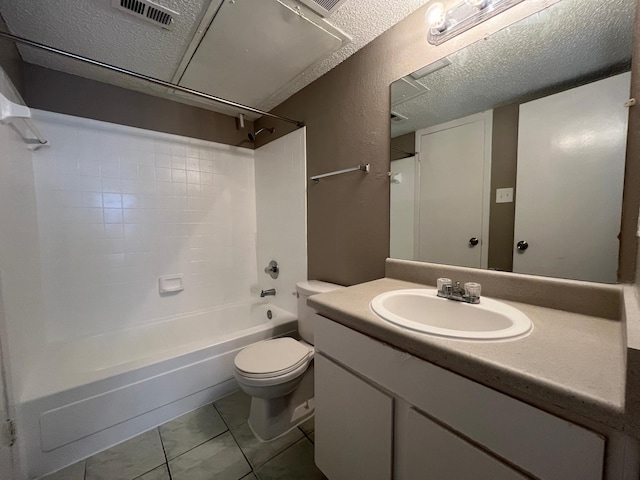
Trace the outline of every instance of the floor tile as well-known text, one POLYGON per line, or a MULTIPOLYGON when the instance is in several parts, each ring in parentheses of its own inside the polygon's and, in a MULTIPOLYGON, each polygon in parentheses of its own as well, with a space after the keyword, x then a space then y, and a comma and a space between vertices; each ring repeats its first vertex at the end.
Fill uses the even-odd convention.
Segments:
POLYGON ((167 458, 170 460, 207 441, 226 431, 227 427, 217 411, 211 403, 196 410, 181 416, 159 427, 160 434, 167 458))
POLYGON ((136 480, 171 480, 170 477, 167 465, 163 464, 155 469, 137 478, 136 480))
POLYGON ((314 458, 313 445, 308 439, 304 438, 256 470, 256 473, 260 480, 326 480, 326 478, 318 468, 314 465, 314 458))
POLYGON ((217 409, 228 426, 231 429, 244 423, 248 420, 251 400, 251 397, 241 390, 238 391, 215 402, 214 404, 217 409))
POLYGON ((312 443, 315 443, 315 431, 313 432, 311 432, 308 436, 312 443))
POLYGON ((315 416, 313 416, 301 424, 299 426, 302 431, 307 435, 311 433, 315 430, 315 416))
POLYGON ((88 458, 86 468, 86 480, 131 480, 165 463, 165 458, 158 430, 158 428, 137 436, 105 451, 88 458))
POLYGON ((256 476, 252 473, 250 473, 250 474, 242 478, 241 480, 258 480, 256 476))
POLYGON ((251 468, 233 438, 229 431, 185 453, 169 462, 172 480, 238 480, 250 473, 251 468))
POLYGON ((81 461, 64 468, 56 472, 46 476, 40 480, 84 480, 85 476, 85 461, 81 461))
POLYGON ((300 429, 296 428, 280 438, 267 442, 263 442, 256 438, 246 422, 232 430, 232 434, 246 457, 254 468, 263 464, 281 452, 304 436, 300 429))

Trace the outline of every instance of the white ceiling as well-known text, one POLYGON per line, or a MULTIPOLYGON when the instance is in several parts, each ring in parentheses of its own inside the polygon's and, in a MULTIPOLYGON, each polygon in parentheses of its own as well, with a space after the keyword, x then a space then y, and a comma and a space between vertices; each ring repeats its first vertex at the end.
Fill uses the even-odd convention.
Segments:
POLYGON ((322 22, 314 22, 299 15, 297 11, 276 1, 237 0, 233 3, 224 2, 211 25, 199 44, 179 80, 181 85, 262 109, 274 92, 274 87, 279 89, 312 64, 336 51, 350 40, 337 32, 331 32, 322 26, 322 22), (248 23, 252 28, 244 28, 248 23))
POLYGON ((633 32, 635 0, 564 0, 491 36, 488 40, 479 41, 448 57, 450 64, 416 81, 406 77, 409 82, 393 82, 391 98, 406 95, 406 100, 392 106, 392 111, 408 119, 398 123, 391 123, 392 138, 499 106, 533 98, 561 88, 566 88, 597 79, 608 73, 617 72, 630 63, 633 45, 633 32), (419 93, 414 87, 422 88, 419 93))
MULTIPOLYGON (((112 7, 110 0, 0 0, 0 11, 12 33, 74 53, 167 81, 173 81, 188 65, 194 45, 205 32, 208 12, 216 12, 222 2, 243 2, 257 5, 278 0, 154 0, 159 4, 180 13, 172 30, 166 30, 138 19, 112 7)), ((271 109, 334 67, 429 0, 349 0, 327 20, 327 30, 341 30, 351 41, 342 43, 334 53, 329 50, 322 59, 310 58, 313 63, 285 83, 282 76, 267 82, 251 66, 237 61, 232 65, 214 65, 218 70, 224 69, 230 78, 259 81, 263 90, 270 92, 260 106, 266 110, 271 109)), ((29 47, 18 46, 25 61, 46 67, 120 86, 178 100, 231 114, 239 111, 193 99, 178 98, 163 88, 113 72, 29 47)), ((239 39, 258 28, 277 24, 277 18, 258 18, 251 16, 242 27, 227 33, 239 39)), ((310 10, 295 0, 280 0, 285 4, 299 9, 307 17, 315 16, 310 10)), ((248 95, 233 100, 250 105, 256 99, 248 95)), ((210 28, 224 29, 224 25, 214 20, 210 28)), ((207 90, 217 96, 214 80, 207 90)))

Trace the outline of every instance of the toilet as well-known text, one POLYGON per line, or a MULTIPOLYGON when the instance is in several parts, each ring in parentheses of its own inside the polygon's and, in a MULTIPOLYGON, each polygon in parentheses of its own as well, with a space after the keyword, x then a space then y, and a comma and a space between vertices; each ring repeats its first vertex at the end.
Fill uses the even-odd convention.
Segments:
POLYGON ((235 377, 241 389, 252 397, 248 423, 253 432, 260 440, 267 441, 283 435, 312 416, 314 412, 313 400, 314 394, 313 386, 314 324, 317 313, 306 304, 309 296, 343 288, 342 286, 315 280, 296 283, 297 291, 298 329, 301 340, 290 337, 284 337, 262 341, 244 348, 235 358, 235 377))

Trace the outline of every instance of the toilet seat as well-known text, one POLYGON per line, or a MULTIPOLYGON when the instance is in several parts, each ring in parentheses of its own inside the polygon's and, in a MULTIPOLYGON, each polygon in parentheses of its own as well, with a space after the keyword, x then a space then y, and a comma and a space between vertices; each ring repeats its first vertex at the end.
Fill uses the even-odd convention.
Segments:
POLYGON ((290 337, 284 337, 260 342, 245 348, 237 355, 234 361, 237 374, 247 380, 252 379, 260 383, 270 383, 269 379, 278 383, 296 377, 305 371, 313 354, 313 349, 290 337))
POLYGON ((269 377, 254 377, 246 376, 243 372, 236 369, 235 373, 236 379, 239 383, 248 387, 274 387, 279 386, 296 381, 304 375, 308 368, 309 362, 305 362, 294 370, 282 375, 269 377))

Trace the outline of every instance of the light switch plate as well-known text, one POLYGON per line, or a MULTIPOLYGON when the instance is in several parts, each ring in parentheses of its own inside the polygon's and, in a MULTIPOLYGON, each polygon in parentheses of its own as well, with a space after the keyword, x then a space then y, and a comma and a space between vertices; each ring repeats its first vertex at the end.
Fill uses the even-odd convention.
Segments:
POLYGON ((513 201, 513 188, 499 188, 501 189, 496 189, 496 203, 512 203, 513 201))

